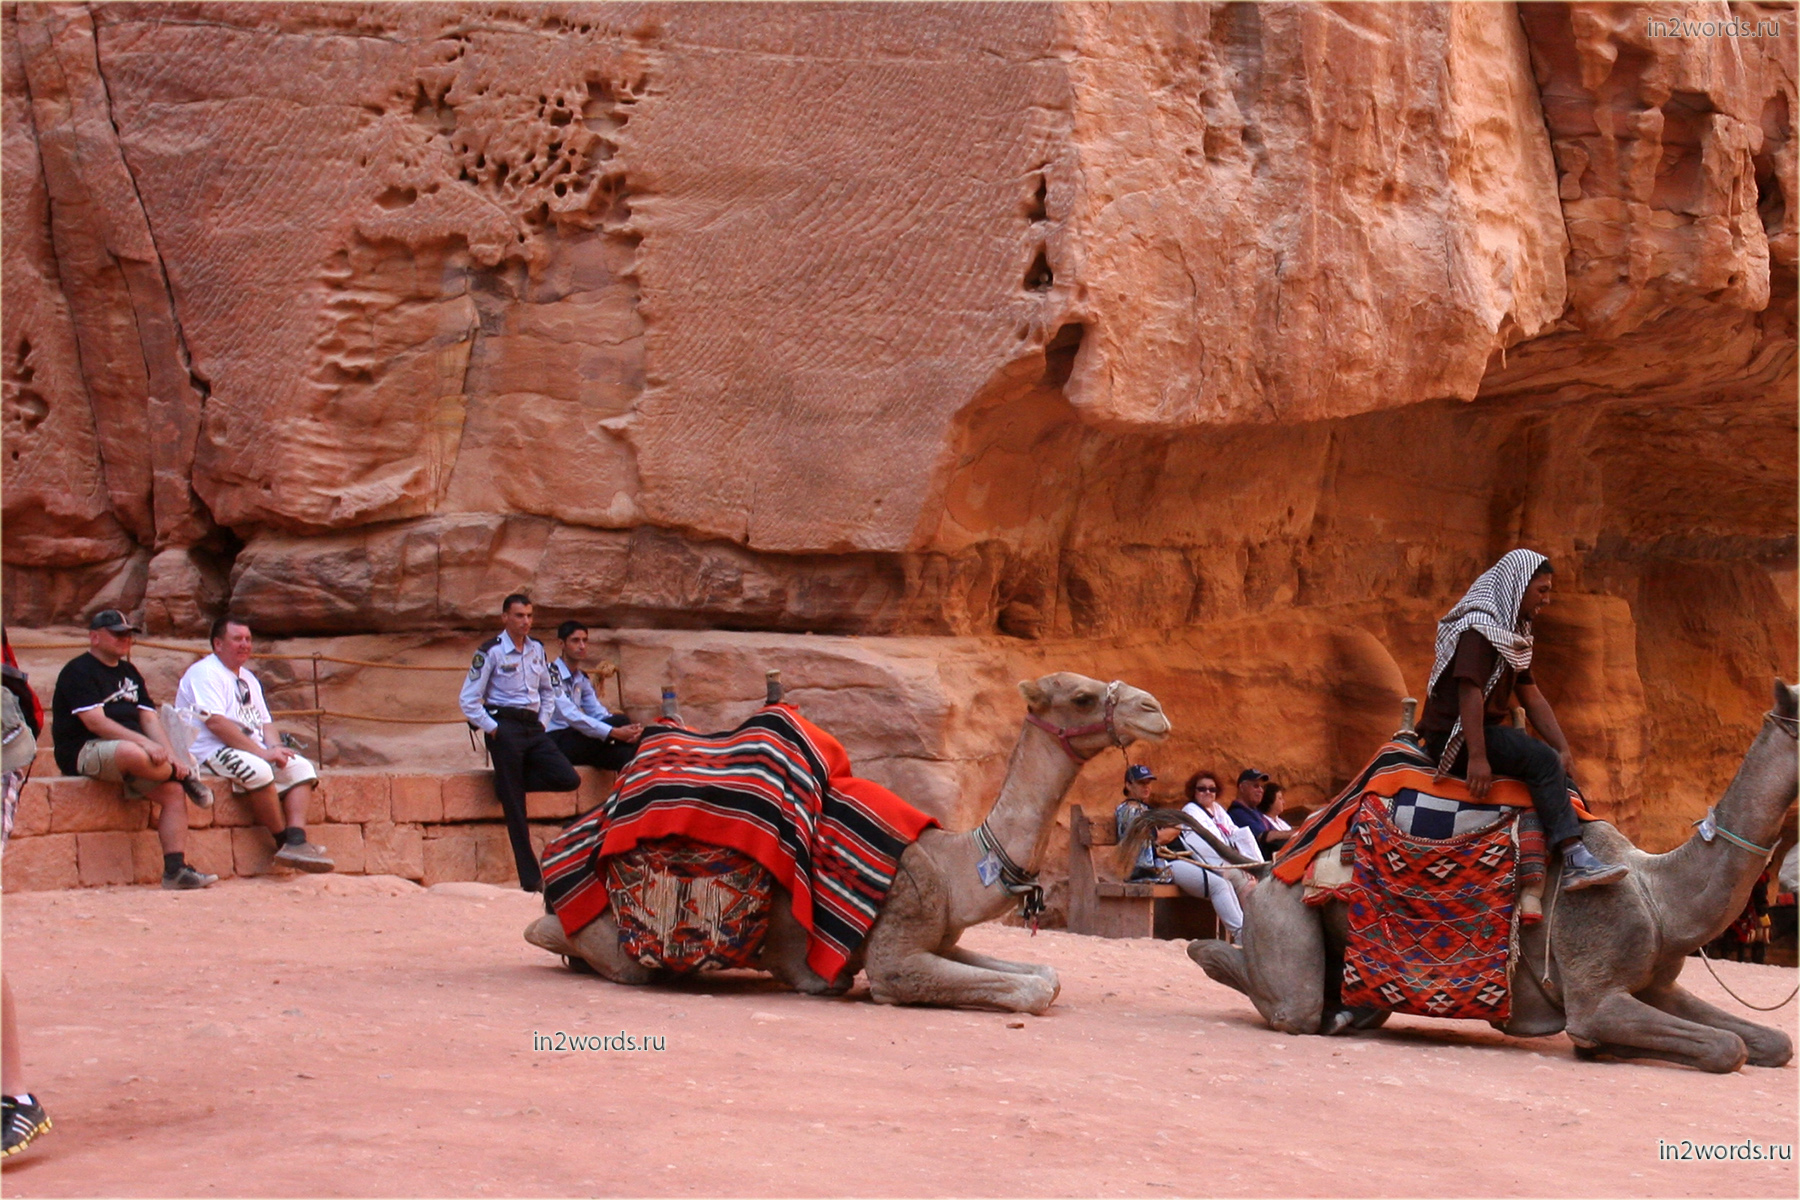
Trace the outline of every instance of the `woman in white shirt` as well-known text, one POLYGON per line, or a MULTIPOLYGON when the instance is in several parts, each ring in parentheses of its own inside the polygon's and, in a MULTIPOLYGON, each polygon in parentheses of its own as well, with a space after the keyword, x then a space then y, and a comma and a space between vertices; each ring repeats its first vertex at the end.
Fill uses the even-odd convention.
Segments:
MULTIPOLYGON (((1251 861, 1262 862, 1262 856, 1251 831, 1235 824, 1219 802, 1220 788, 1217 776, 1201 770, 1186 781, 1184 792, 1188 801, 1182 811, 1251 861)), ((1173 881, 1190 895, 1207 898, 1232 941, 1237 940, 1244 921, 1236 890, 1225 871, 1213 871, 1180 859, 1170 862, 1173 881)), ((1190 831, 1181 834, 1181 845, 1202 862, 1220 864, 1225 861, 1210 844, 1190 831)))

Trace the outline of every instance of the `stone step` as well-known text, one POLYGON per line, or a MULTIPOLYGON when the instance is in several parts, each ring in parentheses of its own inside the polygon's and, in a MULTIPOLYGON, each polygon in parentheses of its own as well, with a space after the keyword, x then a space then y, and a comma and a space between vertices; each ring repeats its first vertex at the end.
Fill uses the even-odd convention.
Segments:
MULTIPOLYGON (((504 883, 518 880, 489 771, 444 773, 398 772, 376 769, 333 769, 323 773, 307 816, 308 839, 327 847, 342 874, 396 874, 427 884, 457 880, 504 883)), ((158 882, 161 874, 161 851, 150 802, 125 800, 118 785, 77 777, 33 776, 22 792, 3 862, 3 889, 7 892, 158 882)), ((258 875, 272 870, 273 837, 225 781, 207 781, 216 801, 210 810, 188 805, 187 860, 201 870, 224 877, 258 875)), ((540 848, 572 817, 603 802, 614 774, 579 766, 580 790, 566 793, 527 793, 534 843, 540 848)))

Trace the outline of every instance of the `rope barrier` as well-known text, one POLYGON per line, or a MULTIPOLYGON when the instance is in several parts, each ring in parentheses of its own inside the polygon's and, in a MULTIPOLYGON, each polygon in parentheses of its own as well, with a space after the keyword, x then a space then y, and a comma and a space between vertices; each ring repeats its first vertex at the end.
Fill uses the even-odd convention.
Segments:
MULTIPOLYGON (((250 658, 263 660, 316 661, 371 668, 420 671, 465 672, 468 668, 458 665, 434 665, 379 662, 318 654, 285 654, 270 652, 253 652, 250 658)), ((201 657, 211 653, 210 649, 199 649, 167 643, 134 640, 134 647, 171 651, 201 657)), ((88 649, 86 642, 57 642, 53 643, 15 643, 17 649, 37 650, 88 649)))
POLYGON ((461 717, 450 719, 401 718, 339 712, 320 708, 298 710, 276 710, 271 712, 271 718, 292 717, 328 717, 339 719, 401 724, 432 725, 467 725, 466 718, 461 717))

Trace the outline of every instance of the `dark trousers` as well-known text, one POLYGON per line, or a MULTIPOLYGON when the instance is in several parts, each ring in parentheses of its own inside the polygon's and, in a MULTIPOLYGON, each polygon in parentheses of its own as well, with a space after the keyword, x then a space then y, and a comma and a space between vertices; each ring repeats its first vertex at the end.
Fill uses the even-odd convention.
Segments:
MULTIPOLYGON (((1484 725, 1487 760, 1493 773, 1519 779, 1527 785, 1535 808, 1551 844, 1559 846, 1570 838, 1580 838, 1580 823, 1568 798, 1566 774, 1556 750, 1512 725, 1484 725)), ((1448 739, 1448 732, 1427 738, 1427 750, 1434 759, 1439 758, 1448 739)), ((1466 777, 1468 752, 1465 744, 1452 764, 1451 773, 1461 778, 1466 777)))
POLYGON ((609 738, 605 739, 596 738, 573 729, 560 729, 552 732, 548 735, 570 763, 616 772, 629 762, 636 752, 636 745, 609 738))
POLYGON ((534 892, 542 890, 542 877, 530 837, 525 801, 526 791, 575 791, 580 781, 573 767, 539 723, 536 714, 520 710, 502 710, 495 714, 499 727, 485 738, 494 770, 493 789, 502 807, 522 889, 534 892))

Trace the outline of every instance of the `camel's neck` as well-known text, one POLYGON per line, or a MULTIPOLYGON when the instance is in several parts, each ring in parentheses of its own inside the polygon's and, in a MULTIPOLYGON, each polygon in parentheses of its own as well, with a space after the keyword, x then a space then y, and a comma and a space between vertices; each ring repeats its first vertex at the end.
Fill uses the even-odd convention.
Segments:
MULTIPOLYGON (((1665 945, 1686 952, 1718 935, 1740 912, 1768 859, 1718 836, 1708 843, 1696 832, 1685 844, 1655 859, 1645 881, 1663 915, 1665 945)), ((1771 724, 1765 725, 1715 809, 1715 825, 1761 847, 1775 844, 1785 812, 1796 798, 1796 747, 1794 739, 1771 724)))
POLYGON ((1010 859, 1027 872, 1035 872, 1040 865, 1057 810, 1081 768, 1049 733, 1027 722, 1014 748, 1000 793, 985 821, 1010 859))

